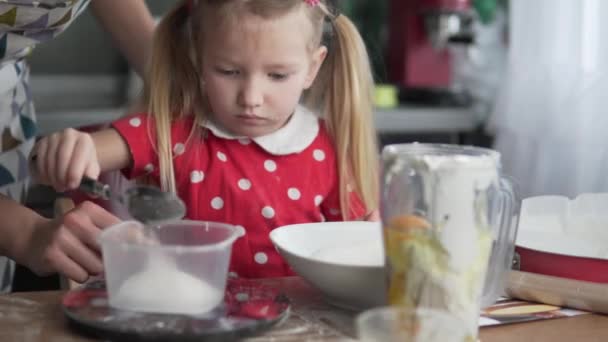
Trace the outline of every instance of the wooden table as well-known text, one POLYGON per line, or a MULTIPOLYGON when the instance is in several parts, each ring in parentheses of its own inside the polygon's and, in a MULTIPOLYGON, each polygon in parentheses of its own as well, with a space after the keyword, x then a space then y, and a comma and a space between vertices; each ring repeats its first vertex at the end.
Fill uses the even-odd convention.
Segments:
MULTIPOLYGON (((245 340, 249 342, 268 342, 325 341, 329 342, 340 341, 353 341, 354 332, 353 323, 354 313, 329 306, 322 299, 318 291, 314 290, 299 277, 262 280, 267 284, 281 287, 292 300, 292 312, 287 321, 263 335, 245 340)), ((58 291, 19 293, 0 296, 0 341, 84 342, 92 340, 73 333, 67 326, 60 307, 61 298, 64 292, 58 291)), ((483 328, 480 333, 480 339, 484 342, 514 341, 519 342, 532 341, 537 342, 608 341, 608 316, 584 315, 576 317, 483 328)))

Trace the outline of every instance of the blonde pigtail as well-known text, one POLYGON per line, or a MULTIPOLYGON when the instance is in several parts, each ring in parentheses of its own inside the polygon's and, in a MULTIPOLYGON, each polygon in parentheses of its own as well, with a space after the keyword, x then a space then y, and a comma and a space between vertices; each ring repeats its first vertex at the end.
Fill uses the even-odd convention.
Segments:
POLYGON ((166 191, 176 192, 171 133, 171 123, 175 115, 194 113, 198 105, 199 89, 200 85, 197 71, 193 62, 192 31, 190 24, 193 10, 188 5, 187 0, 174 8, 165 16, 156 29, 148 72, 147 82, 144 95, 145 102, 148 106, 148 112, 153 115, 155 124, 156 146, 159 162, 161 188, 166 191))
POLYGON ((374 83, 368 56, 364 43, 358 31, 350 19, 343 15, 339 15, 332 20, 334 35, 330 49, 327 66, 328 96, 324 99, 326 116, 330 133, 334 138, 338 159, 338 167, 340 179, 341 208, 344 214, 349 212, 349 191, 356 191, 359 195, 368 210, 374 210, 378 208, 379 187, 378 182, 378 149, 373 117, 373 106, 372 95, 374 83))

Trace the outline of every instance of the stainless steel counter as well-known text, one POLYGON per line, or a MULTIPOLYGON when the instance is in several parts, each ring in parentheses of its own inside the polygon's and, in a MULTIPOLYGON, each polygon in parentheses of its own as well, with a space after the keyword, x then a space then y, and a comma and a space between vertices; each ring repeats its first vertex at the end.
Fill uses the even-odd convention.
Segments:
MULTIPOLYGON (((40 76, 32 78, 32 87, 36 103, 40 132, 41 136, 68 127, 76 127, 111 121, 126 113, 126 108, 120 105, 129 97, 124 94, 136 92, 129 85, 129 79, 109 76, 89 76, 85 77, 71 76, 40 76)), ((473 131, 478 125, 477 119, 472 110, 467 108, 423 107, 404 107, 390 110, 379 109, 376 113, 375 124, 379 134, 397 134, 444 133, 450 134, 467 133, 473 131)))
POLYGON ((398 109, 387 110, 381 109, 377 110, 375 123, 377 130, 380 134, 384 134, 393 133, 397 134, 406 133, 465 133, 473 131, 478 125, 477 119, 472 109, 463 108, 403 107, 398 109))
MULTIPOLYGON (((390 111, 382 110, 377 110, 375 124, 379 134, 435 133, 469 133, 477 127, 477 122, 473 113, 463 109, 439 109, 402 108, 390 111)), ((111 121, 125 114, 126 108, 118 107, 114 108, 104 108, 42 112, 37 113, 41 136, 67 127, 76 127, 111 121)))

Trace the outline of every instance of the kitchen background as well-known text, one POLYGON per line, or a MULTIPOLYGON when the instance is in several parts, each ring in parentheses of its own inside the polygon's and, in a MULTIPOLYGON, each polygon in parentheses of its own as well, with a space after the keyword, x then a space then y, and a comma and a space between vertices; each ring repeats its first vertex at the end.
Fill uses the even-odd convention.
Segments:
MULTIPOLYGON (((338 7, 358 25, 368 47, 378 87, 378 109, 376 115, 376 126, 382 144, 414 141, 431 142, 466 143, 488 146, 491 142, 483 132, 483 123, 489 111, 488 101, 492 101, 495 85, 476 86, 483 82, 490 83, 487 76, 500 72, 505 53, 500 40, 504 35, 504 7, 496 0, 414 0, 394 1, 341 0, 338 7), (498 54, 493 63, 484 62, 489 54, 498 54), (482 39, 482 44, 475 43, 475 31, 482 39), (473 101, 473 95, 481 101, 473 101)), ((138 94, 141 84, 139 79, 114 47, 109 36, 102 31, 89 11, 76 20, 72 27, 54 41, 40 45, 30 58, 32 73, 32 86, 41 136, 66 127, 78 127, 94 123, 109 121, 128 112, 128 105, 138 94)), ((176 1, 148 0, 148 4, 154 16, 161 17, 176 1)), ((29 200, 33 204, 42 201, 39 206, 46 206, 49 197, 46 192, 38 196, 35 190, 29 200)))
MULTIPOLYGON (((605 136, 608 118, 603 109, 608 83, 606 64, 608 57, 608 21, 601 19, 608 15, 608 0, 339 0, 340 8, 356 22, 368 46, 378 84, 376 95, 376 126, 381 144, 416 141, 468 144, 497 148, 502 154, 505 173, 513 179, 521 197, 545 194, 555 194, 573 197, 584 192, 608 191, 608 142, 605 136)), ((89 13, 85 13, 72 27, 56 40, 38 47, 30 58, 32 69, 32 84, 41 135, 65 128, 109 121, 125 113, 131 100, 137 96, 140 82, 89 13)), ((47 188, 34 187, 28 200, 30 206, 48 214, 56 195, 47 188)), ((161 16, 176 1, 147 0, 154 16, 161 16)))
MULTIPOLYGON (((450 69, 452 64, 461 63, 461 69, 472 66, 446 57, 447 49, 459 49, 458 54, 468 54, 470 49, 475 49, 472 37, 474 26, 481 28, 487 26, 474 22, 477 16, 473 3, 496 4, 496 0, 471 1, 465 0, 438 1, 432 0, 400 0, 394 1, 342 0, 338 3, 342 11, 351 17, 359 28, 367 44, 376 79, 379 84, 376 123, 381 144, 412 141, 487 144, 491 143, 482 132, 485 114, 476 109, 470 95, 462 91, 462 76, 456 83, 456 68, 450 69), (406 37, 406 22, 415 22, 416 29, 424 30, 422 19, 446 14, 445 21, 436 22, 418 37, 406 37), (469 36, 454 44, 443 41, 431 47, 431 34, 441 34, 436 40, 445 40, 444 34, 469 36), (422 78, 409 83, 407 67, 421 70, 422 78), (426 50, 425 55, 415 56, 411 51, 426 50), (424 73, 433 74, 429 81, 424 73), (390 16, 391 12, 398 12, 398 16, 390 16), (406 18, 407 13, 417 14, 406 18), (387 61, 390 54, 393 62, 387 61), (406 46, 412 42, 417 46, 406 46), (453 8, 446 8, 445 3, 453 8)), ((137 96, 142 84, 114 46, 109 36, 102 30, 89 10, 78 18, 72 27, 55 40, 38 46, 30 58, 32 87, 41 136, 68 127, 79 127, 95 123, 106 122, 125 114, 131 101, 137 96)), ((28 205, 46 215, 52 215, 53 204, 57 195, 51 188, 34 185, 28 197, 28 205)), ((15 281, 15 290, 26 290, 56 286, 57 278, 38 279, 25 269, 19 267, 15 281)), ((161 17, 176 1, 158 0, 146 1, 154 16, 161 17)), ((501 13, 496 7, 492 12, 501 13)))
MULTIPOLYGON (((109 120, 124 113, 125 107, 136 95, 139 88, 139 79, 130 71, 126 62, 113 46, 109 37, 100 29, 91 13, 86 13, 75 22, 73 27, 54 41, 40 45, 30 58, 32 70, 32 82, 41 135, 69 126, 80 126, 84 124, 109 120)), ((475 114, 468 99, 455 99, 445 88, 458 88, 458 84, 438 83, 425 83, 409 92, 400 92, 401 108, 391 108, 379 110, 377 125, 381 139, 385 142, 408 141, 414 140, 429 141, 462 142, 466 135, 474 131, 482 121, 479 114, 475 114), (425 87, 437 93, 425 92, 425 87)), ((395 35, 404 37, 405 27, 393 27, 392 21, 402 21, 403 17, 389 18, 389 1, 341 0, 340 6, 344 12, 353 18, 360 29, 368 46, 378 82, 403 81, 403 76, 394 76, 390 73, 400 73, 403 66, 395 64, 387 65, 387 53, 398 54, 402 64, 407 63, 403 42, 391 44, 399 48, 388 50, 389 40, 395 40, 395 35)), ((155 16, 161 16, 175 1, 157 0, 147 0, 148 5, 155 16)), ((409 0, 396 2, 417 6, 419 11, 426 11, 428 6, 442 1, 409 0)), ((417 69, 431 73, 436 66, 420 64, 417 69)), ((448 63, 454 63, 442 57, 439 66, 445 69, 448 63)), ((453 0, 454 6, 458 10, 461 3, 469 1, 453 0)), ((440 47, 438 55, 444 55, 444 47, 440 47)), ((496 3, 496 0, 482 0, 482 2, 496 3)), ((446 72, 438 78, 451 77, 446 72)))

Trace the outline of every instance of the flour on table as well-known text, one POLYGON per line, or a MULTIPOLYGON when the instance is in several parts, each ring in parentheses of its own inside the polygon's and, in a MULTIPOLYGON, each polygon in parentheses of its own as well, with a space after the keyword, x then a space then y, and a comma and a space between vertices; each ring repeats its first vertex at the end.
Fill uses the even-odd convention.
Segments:
POLYGON ((202 280, 178 269, 175 263, 170 260, 165 256, 155 255, 148 261, 146 266, 142 271, 131 276, 123 283, 111 301, 112 306, 135 311, 184 314, 201 314, 212 310, 223 300, 224 292, 202 280))

